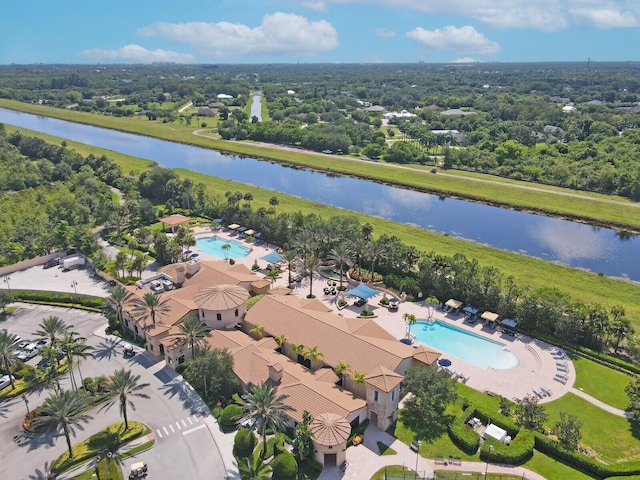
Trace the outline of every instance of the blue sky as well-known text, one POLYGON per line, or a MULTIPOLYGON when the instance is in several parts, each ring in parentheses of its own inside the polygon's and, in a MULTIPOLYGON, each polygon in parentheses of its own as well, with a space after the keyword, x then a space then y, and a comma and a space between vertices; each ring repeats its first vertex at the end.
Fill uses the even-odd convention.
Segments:
POLYGON ((202 63, 424 62, 431 63, 476 61, 485 62, 592 61, 640 61, 640 0, 243 0, 108 0, 23 0, 7 2, 0 19, 0 64, 63 63, 146 63, 157 62, 202 63))

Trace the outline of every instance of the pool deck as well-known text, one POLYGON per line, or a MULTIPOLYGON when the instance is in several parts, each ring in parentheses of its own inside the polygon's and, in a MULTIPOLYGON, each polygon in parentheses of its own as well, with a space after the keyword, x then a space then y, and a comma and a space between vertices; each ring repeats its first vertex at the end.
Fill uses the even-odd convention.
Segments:
MULTIPOLYGON (((534 388, 542 393, 541 386, 551 390, 551 395, 543 395, 539 397, 539 403, 551 401, 571 391, 575 378, 575 370, 570 359, 565 359, 568 365, 567 380, 564 384, 553 379, 557 371, 556 361, 551 352, 554 346, 521 334, 514 336, 501 333, 498 329, 484 328, 480 322, 471 325, 464 321, 464 313, 456 316, 436 310, 432 305, 425 302, 402 302, 397 310, 391 311, 379 304, 379 300, 383 297, 381 293, 369 299, 368 308, 376 314, 374 320, 396 338, 401 339, 406 336, 405 323, 402 318, 405 312, 414 314, 418 320, 432 318, 503 344, 519 358, 519 366, 512 370, 498 370, 490 367, 481 368, 445 353, 441 356, 452 360, 449 370, 470 377, 465 383, 476 390, 490 392, 511 399, 524 397, 528 395, 536 396, 534 388)), ((256 262, 263 270, 269 264, 260 258, 277 249, 274 245, 269 245, 262 242, 257 245, 249 243, 223 228, 215 231, 200 227, 193 230, 196 238, 214 235, 240 243, 251 249, 249 256, 235 260, 250 267, 256 262)), ((339 311, 337 307, 337 295, 327 295, 323 293, 328 281, 325 277, 319 276, 314 278, 313 291, 317 298, 345 318, 356 318, 363 307, 353 307, 354 297, 344 295, 350 305, 339 311)), ((292 294, 304 298, 309 292, 309 278, 304 278, 302 282, 296 285, 292 294)), ((284 270, 282 274, 276 281, 274 287, 287 286, 287 274, 284 270)), ((214 255, 206 255, 193 246, 192 250, 198 252, 202 260, 221 260, 214 255)))

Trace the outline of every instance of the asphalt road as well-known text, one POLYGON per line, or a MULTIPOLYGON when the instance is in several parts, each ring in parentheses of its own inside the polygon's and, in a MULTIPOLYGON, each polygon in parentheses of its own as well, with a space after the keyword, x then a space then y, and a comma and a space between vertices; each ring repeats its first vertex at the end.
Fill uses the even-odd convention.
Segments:
MULTIPOLYGON (((151 428, 156 442, 152 449, 125 461, 123 470, 127 473, 129 464, 144 460, 149 466, 149 478, 170 479, 225 479, 227 474, 218 448, 210 430, 211 419, 202 417, 203 405, 200 399, 181 378, 161 361, 139 348, 137 354, 130 358, 123 358, 123 345, 119 339, 103 335, 106 320, 102 315, 70 309, 21 304, 18 311, 0 324, 0 328, 4 328, 27 339, 32 338, 40 321, 50 315, 56 315, 74 325, 74 331, 87 338, 94 351, 95 359, 84 360, 80 363, 81 377, 108 375, 123 367, 141 375, 141 382, 151 384, 145 391, 150 399, 134 398, 135 410, 128 408, 128 419, 143 422, 151 428)), ((64 435, 56 436, 51 434, 26 437, 26 443, 20 447, 13 439, 17 435, 22 435, 21 421, 26 411, 25 402, 20 397, 0 402, 0 437, 2 456, 0 463, 0 479, 45 479, 50 462, 66 450, 64 435)), ((116 403, 108 410, 93 409, 90 413, 93 417, 81 430, 77 430, 73 443, 84 440, 107 425, 122 420, 116 403)), ((48 391, 33 391, 26 395, 31 409, 39 406, 47 395, 48 391)), ((70 379, 67 375, 62 382, 63 388, 70 388, 70 379)), ((40 360, 37 356, 27 363, 34 365, 40 360)), ((76 379, 80 375, 75 369, 76 379)))

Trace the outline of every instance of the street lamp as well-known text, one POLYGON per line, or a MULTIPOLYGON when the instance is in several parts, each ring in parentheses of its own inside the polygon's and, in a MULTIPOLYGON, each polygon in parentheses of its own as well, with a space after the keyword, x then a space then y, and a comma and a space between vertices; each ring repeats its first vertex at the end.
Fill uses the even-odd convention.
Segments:
POLYGON ((9 294, 11 295, 12 291, 11 293, 10 280, 12 279, 8 276, 5 276, 3 279, 3 281, 7 286, 9 294))
POLYGON ((416 460, 415 473, 415 477, 417 480, 418 470, 419 450, 419 449, 421 445, 421 441, 419 439, 416 443, 417 446, 416 451, 416 460))
POLYGON ((30 414, 28 398, 23 393, 22 398, 25 403, 25 404, 27 411, 27 415, 29 415, 30 414))
POLYGON ((77 281, 74 280, 73 282, 72 280, 71 287, 75 288, 74 289, 76 295, 77 293, 77 285, 78 285, 77 281))
POLYGON ((489 455, 487 459, 485 471, 485 480, 488 472, 488 468, 490 457, 491 457, 494 450, 494 445, 490 445, 489 447, 490 451, 489 455))

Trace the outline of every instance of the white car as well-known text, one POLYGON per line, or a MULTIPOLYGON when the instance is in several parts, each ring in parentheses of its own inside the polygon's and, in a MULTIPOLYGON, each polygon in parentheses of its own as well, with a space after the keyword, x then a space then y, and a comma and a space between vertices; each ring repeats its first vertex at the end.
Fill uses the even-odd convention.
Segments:
POLYGON ((0 390, 2 390, 11 384, 11 380, 15 381, 15 377, 7 375, 3 375, 0 379, 0 390))

